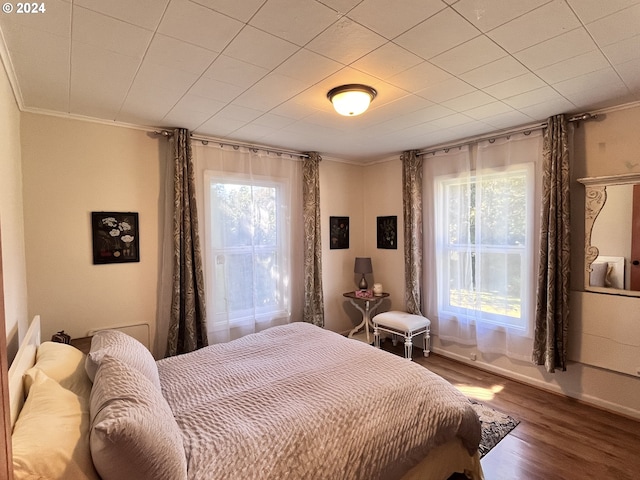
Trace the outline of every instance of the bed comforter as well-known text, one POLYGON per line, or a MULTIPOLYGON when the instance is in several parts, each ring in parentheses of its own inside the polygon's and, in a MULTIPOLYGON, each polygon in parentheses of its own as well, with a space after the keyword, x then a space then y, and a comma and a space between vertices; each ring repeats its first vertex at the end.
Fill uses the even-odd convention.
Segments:
POLYGON ((473 455, 480 441, 480 423, 467 398, 443 379, 419 365, 365 344, 305 323, 294 323, 273 328, 227 343, 207 347, 195 352, 158 361, 158 367, 163 392, 182 432, 190 479, 379 479, 399 478, 433 448, 458 437, 473 455))

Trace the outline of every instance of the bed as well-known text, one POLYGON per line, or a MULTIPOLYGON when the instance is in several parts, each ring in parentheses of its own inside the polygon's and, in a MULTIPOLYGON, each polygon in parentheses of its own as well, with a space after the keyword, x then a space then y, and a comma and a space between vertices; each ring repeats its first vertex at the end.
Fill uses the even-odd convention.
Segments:
POLYGON ((13 432, 15 478, 130 479, 406 479, 445 480, 456 471, 474 480, 483 479, 477 448, 480 438, 480 423, 468 400, 446 381, 417 364, 365 344, 305 323, 293 323, 179 356, 156 361, 141 343, 121 332, 106 330, 95 335, 88 356, 70 346, 35 340, 25 342, 26 359, 10 371, 12 401, 16 419, 13 432))

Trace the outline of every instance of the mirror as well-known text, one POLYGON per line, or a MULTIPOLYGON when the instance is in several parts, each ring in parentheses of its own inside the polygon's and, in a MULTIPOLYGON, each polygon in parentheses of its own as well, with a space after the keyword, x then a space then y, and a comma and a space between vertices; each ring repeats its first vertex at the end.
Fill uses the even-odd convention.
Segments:
POLYGON ((640 226, 640 218, 634 222, 634 216, 640 216, 640 174, 627 174, 614 176, 577 179, 585 186, 585 290, 595 292, 634 296, 640 296, 640 229, 634 234, 634 223, 640 226))

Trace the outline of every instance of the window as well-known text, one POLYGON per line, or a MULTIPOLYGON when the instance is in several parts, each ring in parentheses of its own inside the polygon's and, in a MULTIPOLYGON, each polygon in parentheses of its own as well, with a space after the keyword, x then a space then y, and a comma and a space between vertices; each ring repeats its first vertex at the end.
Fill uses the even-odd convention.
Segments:
POLYGON ((473 172, 469 175, 440 177, 436 180, 436 253, 439 283, 438 296, 438 312, 446 318, 455 317, 523 330, 528 329, 527 320, 532 300, 528 280, 534 278, 531 259, 533 243, 532 239, 533 195, 534 174, 532 165, 517 165, 501 169, 484 170, 473 172))
POLYGON ((225 175, 205 172, 205 206, 207 218, 206 239, 208 248, 206 258, 209 323, 209 330, 214 330, 218 327, 269 322, 279 319, 288 318, 287 270, 288 262, 284 254, 287 235, 283 201, 285 184, 236 175, 225 175))

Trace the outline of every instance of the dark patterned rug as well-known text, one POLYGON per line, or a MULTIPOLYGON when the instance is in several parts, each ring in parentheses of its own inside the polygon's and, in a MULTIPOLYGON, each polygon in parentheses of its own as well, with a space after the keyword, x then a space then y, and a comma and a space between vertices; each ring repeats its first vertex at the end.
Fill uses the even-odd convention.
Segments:
POLYGON ((482 428, 482 436, 479 449, 481 458, 485 455, 509 433, 519 424, 519 421, 510 416, 500 412, 492 408, 472 400, 473 407, 479 417, 482 428))

